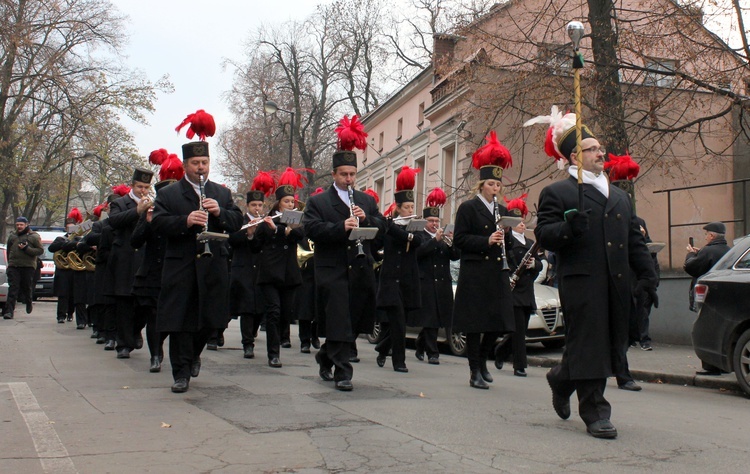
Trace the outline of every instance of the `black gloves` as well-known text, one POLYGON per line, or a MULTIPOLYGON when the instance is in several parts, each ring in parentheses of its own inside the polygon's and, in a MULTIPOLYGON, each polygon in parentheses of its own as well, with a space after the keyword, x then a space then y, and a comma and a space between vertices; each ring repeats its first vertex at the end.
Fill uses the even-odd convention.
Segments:
POLYGON ((659 300, 655 284, 654 284, 649 280, 643 280, 638 280, 636 287, 636 293, 644 292, 646 294, 651 298, 654 309, 659 307, 659 300))
POLYGON ((564 215, 565 221, 569 224, 572 233, 574 237, 579 237, 587 231, 589 227, 589 221, 590 209, 579 211, 576 209, 571 209, 573 210, 566 211, 564 215))

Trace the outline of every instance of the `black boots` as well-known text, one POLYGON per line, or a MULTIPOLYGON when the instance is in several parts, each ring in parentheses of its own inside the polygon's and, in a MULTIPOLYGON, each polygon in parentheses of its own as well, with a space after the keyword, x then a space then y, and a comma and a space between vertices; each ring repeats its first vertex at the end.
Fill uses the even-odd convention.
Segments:
POLYGON ((488 389, 490 386, 486 383, 479 370, 471 370, 470 382, 470 386, 474 388, 483 389, 488 389))

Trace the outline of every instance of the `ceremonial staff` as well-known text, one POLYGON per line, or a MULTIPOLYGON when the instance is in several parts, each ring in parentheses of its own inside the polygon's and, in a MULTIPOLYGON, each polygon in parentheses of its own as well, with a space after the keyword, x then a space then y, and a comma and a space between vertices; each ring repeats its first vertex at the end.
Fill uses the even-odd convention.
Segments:
POLYGON ((575 154, 577 159, 578 167, 577 177, 579 196, 579 203, 578 207, 579 211, 583 211, 583 181, 582 174, 583 170, 581 152, 582 130, 581 107, 580 74, 580 70, 584 68, 584 63, 582 55, 579 50, 580 41, 584 34, 584 27, 582 23, 577 21, 571 21, 566 27, 567 34, 572 40, 574 51, 573 63, 574 77, 575 110, 576 118, 575 128, 576 138, 576 143, 575 154))

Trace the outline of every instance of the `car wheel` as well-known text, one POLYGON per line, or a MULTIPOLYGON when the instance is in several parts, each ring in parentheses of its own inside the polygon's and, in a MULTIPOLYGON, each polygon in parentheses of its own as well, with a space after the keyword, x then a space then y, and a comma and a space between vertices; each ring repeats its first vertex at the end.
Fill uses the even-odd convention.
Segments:
POLYGON ((378 343, 380 339, 380 326, 378 322, 374 323, 373 331, 369 334, 368 333, 366 337, 369 343, 374 344, 378 343))
POLYGON ((735 373, 739 384, 745 393, 750 395, 750 329, 747 329, 740 337, 734 351, 733 364, 735 373))
POLYGON ((450 331, 450 337, 448 340, 449 347, 452 353, 457 356, 464 356, 466 353, 466 337, 464 333, 460 332, 456 332, 450 331))
POLYGON ((542 344, 545 348, 550 349, 558 349, 563 348, 565 344, 565 340, 563 339, 555 339, 553 340, 546 340, 542 341, 542 344))

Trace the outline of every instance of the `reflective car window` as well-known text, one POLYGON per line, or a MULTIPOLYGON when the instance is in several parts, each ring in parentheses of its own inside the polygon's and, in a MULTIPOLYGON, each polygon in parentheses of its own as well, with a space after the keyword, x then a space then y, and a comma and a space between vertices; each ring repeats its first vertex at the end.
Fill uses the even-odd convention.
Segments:
POLYGON ((5 246, 1 247, 3 248, 0 248, 0 265, 7 265, 7 258, 5 246))
POLYGON ((739 260, 735 263, 734 268, 737 269, 750 269, 750 249, 749 249, 745 251, 745 252, 739 260))

